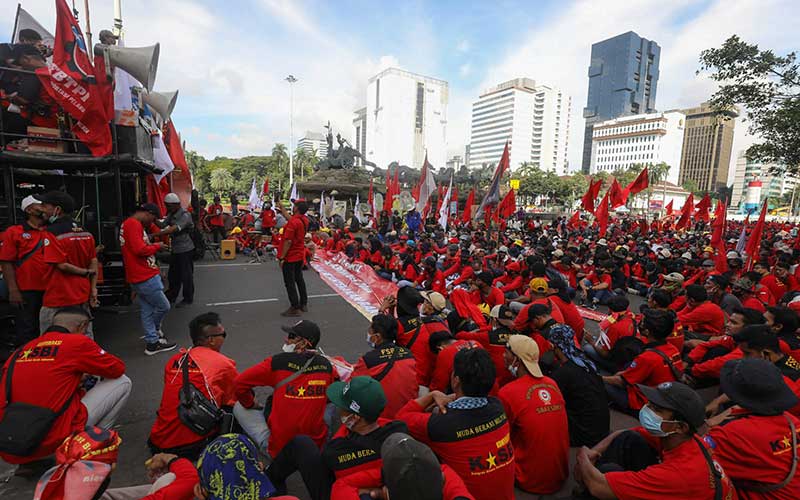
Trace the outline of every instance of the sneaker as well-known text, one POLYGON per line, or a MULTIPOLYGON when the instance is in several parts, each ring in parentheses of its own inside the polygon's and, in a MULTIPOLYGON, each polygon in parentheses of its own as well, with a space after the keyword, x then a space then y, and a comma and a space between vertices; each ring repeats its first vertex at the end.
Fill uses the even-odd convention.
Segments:
POLYGON ((290 308, 280 314, 285 317, 297 317, 301 316, 302 312, 302 309, 296 309, 292 307, 290 307, 290 308))
POLYGON ((160 338, 158 342, 154 343, 149 343, 146 345, 145 354, 150 356, 163 352, 170 351, 176 348, 177 344, 170 342, 163 338, 160 338))

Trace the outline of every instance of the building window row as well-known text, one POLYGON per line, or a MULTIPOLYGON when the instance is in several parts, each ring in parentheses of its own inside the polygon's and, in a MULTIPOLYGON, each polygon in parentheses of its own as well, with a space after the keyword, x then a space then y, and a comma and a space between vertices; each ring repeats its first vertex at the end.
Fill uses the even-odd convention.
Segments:
POLYGON ((663 128, 661 122, 649 122, 632 125, 622 126, 618 126, 610 128, 602 128, 595 131, 594 135, 599 137, 612 135, 616 135, 622 133, 637 132, 641 131, 654 130, 663 128))

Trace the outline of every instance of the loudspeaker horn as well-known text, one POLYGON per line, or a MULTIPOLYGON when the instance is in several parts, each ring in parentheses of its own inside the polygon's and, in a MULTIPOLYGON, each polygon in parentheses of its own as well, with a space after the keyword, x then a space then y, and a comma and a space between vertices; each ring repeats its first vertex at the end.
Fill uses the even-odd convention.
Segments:
POLYGON ((141 83, 148 91, 152 90, 155 80, 157 71, 160 49, 160 44, 156 43, 155 45, 137 48, 110 46, 99 44, 95 45, 94 50, 95 55, 103 56, 106 52, 108 55, 108 59, 113 66, 118 67, 127 72, 141 83))
POLYGON ((143 102, 148 105, 160 115, 164 121, 168 121, 176 104, 178 94, 178 90, 170 92, 147 92, 142 98, 143 102))

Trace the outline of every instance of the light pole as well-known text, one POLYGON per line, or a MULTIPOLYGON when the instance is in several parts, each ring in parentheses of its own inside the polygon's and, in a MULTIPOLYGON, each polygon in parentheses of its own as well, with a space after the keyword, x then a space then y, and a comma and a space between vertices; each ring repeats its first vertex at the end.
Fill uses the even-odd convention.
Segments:
POLYGON ((292 186, 294 185, 293 174, 293 127, 293 84, 298 81, 294 76, 290 74, 284 79, 289 83, 290 89, 290 126, 289 157, 289 185, 292 186))

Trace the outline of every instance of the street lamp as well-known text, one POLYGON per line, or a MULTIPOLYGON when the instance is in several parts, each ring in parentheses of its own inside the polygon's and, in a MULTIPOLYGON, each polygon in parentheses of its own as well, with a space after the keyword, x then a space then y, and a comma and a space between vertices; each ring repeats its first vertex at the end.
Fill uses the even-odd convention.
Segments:
POLYGON ((289 83, 290 89, 290 130, 289 153, 289 182, 290 186, 294 186, 293 175, 293 156, 294 152, 293 149, 293 84, 299 80, 291 74, 284 79, 289 83))

